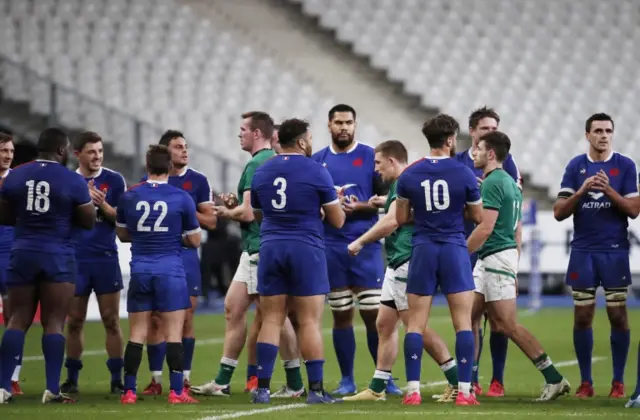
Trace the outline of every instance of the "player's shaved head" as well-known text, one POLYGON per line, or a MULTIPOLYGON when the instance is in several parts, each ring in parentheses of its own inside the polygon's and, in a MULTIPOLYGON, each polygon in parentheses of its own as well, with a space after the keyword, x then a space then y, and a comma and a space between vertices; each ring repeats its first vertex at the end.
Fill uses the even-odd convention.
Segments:
POLYGON ((440 149, 444 147, 449 138, 456 135, 459 131, 459 124, 453 117, 446 114, 440 114, 435 117, 425 122, 422 128, 422 132, 432 149, 440 149))
POLYGON ((95 132, 91 131, 84 131, 79 134, 75 139, 73 143, 74 151, 81 152, 87 144, 94 144, 99 142, 103 142, 102 137, 95 132))
POLYGON ((607 121, 611 123, 611 129, 614 130, 615 126, 614 122, 612 118, 612 117, 605 113, 596 113, 591 116, 586 120, 585 127, 585 131, 586 133, 590 133, 592 128, 593 122, 598 121, 607 121))
POLYGON ((475 110, 470 114, 469 119, 469 129, 476 129, 481 120, 485 118, 490 118, 495 120, 498 125, 500 121, 500 118, 497 112, 493 108, 489 108, 485 106, 476 110, 475 110))
POLYGON ((171 154, 168 148, 163 145, 150 145, 146 154, 146 168, 149 175, 168 175, 170 171, 172 163, 171 162, 171 154))
POLYGON ((511 143, 510 139, 505 133, 498 131, 494 131, 484 135, 479 139, 479 143, 484 141, 484 148, 488 151, 494 151, 497 161, 501 163, 505 161, 510 151, 511 143))
POLYGON ((52 127, 45 129, 40 135, 36 147, 37 152, 40 158, 57 161, 65 166, 68 158, 68 153, 69 139, 66 133, 61 129, 52 127))
POLYGON ((407 163, 408 159, 408 153, 406 147, 400 141, 396 140, 389 140, 381 143, 375 148, 375 152, 379 153, 385 157, 394 159, 401 163, 407 163))

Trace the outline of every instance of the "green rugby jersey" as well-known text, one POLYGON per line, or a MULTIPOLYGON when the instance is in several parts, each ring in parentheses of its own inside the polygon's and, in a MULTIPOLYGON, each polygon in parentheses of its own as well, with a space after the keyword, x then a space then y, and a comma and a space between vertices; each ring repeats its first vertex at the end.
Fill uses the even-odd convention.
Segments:
MULTIPOLYGON (((267 160, 277 154, 271 149, 262 149, 255 153, 245 167, 241 176, 238 186, 238 201, 242 205, 244 192, 251 189, 252 180, 257 168, 267 160)), ((240 223, 242 243, 244 251, 250 254, 254 254, 259 251, 260 241, 260 225, 255 221, 248 223, 240 223)))
POLYGON ((516 183, 510 175, 502 169, 499 168, 492 171, 486 176, 484 181, 481 186, 481 195, 484 208, 498 211, 497 219, 492 232, 488 239, 478 251, 478 255, 480 259, 507 249, 513 249, 517 247, 515 233, 518 223, 522 216, 522 207, 523 197, 521 192, 516 183))
MULTIPOLYGON (((396 229, 392 234, 385 238, 385 250, 387 257, 387 263, 390 268, 395 269, 410 260, 412 249, 412 243, 413 225, 404 225, 396 229)), ((397 180, 395 180, 390 187, 384 209, 387 214, 391 205, 396 198, 397 180)))

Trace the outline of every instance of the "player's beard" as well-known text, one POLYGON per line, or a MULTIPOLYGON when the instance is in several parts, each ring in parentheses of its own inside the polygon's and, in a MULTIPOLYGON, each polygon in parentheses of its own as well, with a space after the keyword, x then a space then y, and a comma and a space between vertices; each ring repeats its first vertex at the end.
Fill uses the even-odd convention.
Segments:
POLYGON ((345 149, 350 146, 353 142, 354 141, 354 137, 352 134, 348 134, 346 140, 345 138, 341 138, 339 137, 341 133, 339 133, 332 135, 333 144, 334 143, 338 148, 343 149, 345 149))

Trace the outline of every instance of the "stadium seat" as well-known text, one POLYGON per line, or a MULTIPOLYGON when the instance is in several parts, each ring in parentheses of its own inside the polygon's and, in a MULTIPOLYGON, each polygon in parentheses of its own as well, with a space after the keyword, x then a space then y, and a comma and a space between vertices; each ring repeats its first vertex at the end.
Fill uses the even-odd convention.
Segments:
MULTIPOLYGON (((0 53, 26 66, 42 76, 51 78, 62 86, 57 95, 58 115, 63 124, 100 131, 122 153, 132 155, 135 150, 133 143, 135 124, 125 116, 130 115, 143 122, 147 145, 166 128, 182 129, 195 146, 199 146, 206 157, 212 150, 237 164, 246 161, 247 155, 238 148, 237 138, 240 113, 253 109, 266 109, 277 121, 294 115, 315 122, 314 134, 316 149, 327 144, 326 115, 332 101, 298 76, 278 67, 275 60, 249 45, 242 43, 207 20, 202 19, 175 0, 63 0, 51 1, 29 0, 0 0, 0 53), (110 109, 99 110, 99 104, 107 105, 110 109)), ((49 89, 33 88, 19 71, 9 69, 2 73, 2 88, 8 99, 28 100, 36 112, 50 112, 49 89)), ((219 176, 219 163, 204 160, 199 168, 209 176, 219 176)), ((361 132, 377 137, 377 129, 360 122, 361 132)))
POLYGON ((464 121, 471 109, 487 104, 497 108, 503 118, 502 127, 515 141, 513 153, 523 172, 530 174, 535 185, 548 188, 550 197, 555 196, 564 167, 571 157, 586 150, 583 132, 584 120, 594 112, 611 113, 616 122, 615 149, 639 160, 640 148, 635 145, 635 136, 640 128, 638 91, 640 76, 640 57, 636 51, 640 36, 637 1, 629 0, 596 1, 545 0, 535 1, 487 0, 472 2, 465 0, 353 0, 348 2, 337 0, 289 0, 293 3, 301 3, 303 12, 318 18, 320 25, 335 32, 337 40, 350 44, 355 54, 367 57, 373 67, 385 71, 389 80, 402 83, 406 93, 420 95, 422 105, 439 108, 464 121))

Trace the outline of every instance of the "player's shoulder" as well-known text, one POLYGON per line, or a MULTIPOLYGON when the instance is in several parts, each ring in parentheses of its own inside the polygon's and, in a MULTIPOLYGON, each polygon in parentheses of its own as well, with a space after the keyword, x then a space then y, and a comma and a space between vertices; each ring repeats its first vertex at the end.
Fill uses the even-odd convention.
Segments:
POLYGON ((195 180, 199 182, 201 181, 203 182, 207 181, 207 178, 205 174, 197 170, 190 167, 189 166, 186 170, 185 176, 187 176, 193 180, 195 180))
POLYGON ((116 171, 106 167, 103 167, 103 172, 105 176, 110 181, 116 183, 121 183, 126 186, 126 181, 123 175, 120 173, 116 171))
POLYGON ((614 152, 612 157, 613 157, 614 162, 618 164, 619 166, 628 167, 635 167, 636 165, 634 159, 622 153, 618 152, 614 152))
POLYGON ((588 160, 587 154, 586 153, 582 153, 573 157, 568 163, 566 167, 568 168, 566 169, 576 169, 581 166, 584 166, 588 160))
POLYGON ((311 159, 316 162, 320 162, 325 155, 329 152, 329 146, 327 146, 312 154, 311 159))
POLYGON ((374 156, 375 154, 375 146, 359 141, 356 146, 355 150, 362 153, 369 154, 374 156))

